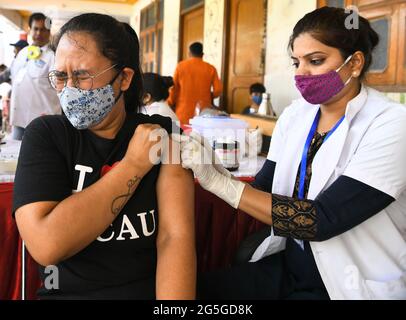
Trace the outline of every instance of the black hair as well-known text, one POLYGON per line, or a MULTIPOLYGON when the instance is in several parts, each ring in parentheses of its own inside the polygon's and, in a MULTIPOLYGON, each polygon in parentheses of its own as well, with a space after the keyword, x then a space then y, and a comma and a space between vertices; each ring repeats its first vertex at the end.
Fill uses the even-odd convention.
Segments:
POLYGON ((50 26, 52 22, 50 18, 46 17, 43 13, 40 13, 36 12, 38 13, 33 13, 29 18, 29 26, 31 29, 33 21, 49 21, 49 26, 50 26))
POLYGON ((198 42, 194 42, 189 46, 189 50, 193 56, 198 57, 202 57, 203 55, 203 47, 202 43, 198 42))
POLYGON ((161 76, 155 73, 144 73, 143 77, 144 85, 144 94, 150 94, 153 100, 157 102, 162 100, 166 100, 169 96, 169 88, 174 85, 173 78, 169 76, 161 76))
POLYGON ((346 25, 353 15, 358 13, 351 10, 347 11, 341 8, 327 7, 322 7, 311 12, 305 15, 302 19, 298 21, 293 30, 289 43, 289 48, 293 51, 295 39, 303 33, 310 33, 312 37, 324 44, 331 47, 337 48, 340 52, 344 60, 357 51, 361 51, 364 55, 365 59, 365 64, 361 72, 360 77, 362 78, 368 70, 372 62, 372 52, 379 42, 379 36, 373 29, 367 19, 359 16, 359 27, 348 28, 346 25))
POLYGON ((52 47, 56 50, 62 35, 77 32, 82 32, 90 34, 93 38, 98 46, 101 53, 111 61, 117 71, 121 71, 125 66, 135 71, 129 88, 124 93, 125 105, 126 111, 129 113, 139 110, 142 104, 143 88, 142 72, 140 66, 139 45, 138 36, 131 26, 126 23, 121 23, 114 18, 108 15, 93 13, 87 13, 75 17, 69 20, 60 30, 54 40, 52 47))
POLYGON ((251 95, 253 93, 255 92, 258 93, 265 93, 266 91, 266 89, 263 84, 259 83, 255 83, 251 85, 249 90, 251 95))

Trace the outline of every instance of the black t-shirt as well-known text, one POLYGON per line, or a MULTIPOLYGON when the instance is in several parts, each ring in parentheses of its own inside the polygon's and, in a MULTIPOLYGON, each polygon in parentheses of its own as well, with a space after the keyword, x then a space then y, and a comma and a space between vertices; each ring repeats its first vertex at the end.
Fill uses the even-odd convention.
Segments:
MULTIPOLYGON (((78 298, 108 298, 151 299, 155 298, 156 248, 156 239, 158 227, 158 216, 156 184, 160 169, 159 163, 143 178, 135 192, 110 227, 94 241, 80 252, 57 265, 59 273, 59 290, 47 290, 43 285, 37 294, 41 299, 78 298)), ((21 148, 14 186, 13 212, 23 205, 39 201, 60 201, 96 182, 109 168, 124 157, 130 140, 138 124, 147 123, 158 124, 170 133, 172 132, 172 121, 168 118, 157 115, 129 114, 115 139, 106 139, 97 136, 89 130, 76 130, 63 115, 41 117, 34 120, 26 129, 21 148)), ((51 272, 44 273, 44 267, 39 267, 43 281, 51 272)))

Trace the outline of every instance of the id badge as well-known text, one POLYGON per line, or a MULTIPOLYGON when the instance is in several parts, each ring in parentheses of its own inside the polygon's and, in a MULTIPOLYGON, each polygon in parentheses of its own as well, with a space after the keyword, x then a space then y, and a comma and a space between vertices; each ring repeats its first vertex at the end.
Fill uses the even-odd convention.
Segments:
POLYGON ((45 65, 46 64, 45 61, 44 61, 40 59, 36 60, 35 61, 35 65, 40 68, 43 68, 45 65))

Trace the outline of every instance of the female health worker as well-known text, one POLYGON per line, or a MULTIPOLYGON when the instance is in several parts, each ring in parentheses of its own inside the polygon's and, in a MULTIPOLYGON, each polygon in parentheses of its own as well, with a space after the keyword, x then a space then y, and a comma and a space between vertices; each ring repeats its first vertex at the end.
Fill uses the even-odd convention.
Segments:
POLYGON ((198 294, 203 298, 348 299, 406 299, 406 107, 393 102, 377 91, 365 85, 363 79, 372 61, 372 52, 379 42, 379 38, 366 19, 359 17, 359 29, 346 29, 345 22, 350 14, 339 8, 323 7, 307 14, 295 26, 289 44, 296 73, 295 77, 296 85, 303 97, 286 108, 276 124, 267 160, 252 185, 244 184, 213 165, 198 163, 197 159, 210 152, 191 136, 182 145, 183 166, 192 169, 203 187, 221 198, 234 207, 271 226, 268 237, 258 247, 249 262, 200 277, 198 294))

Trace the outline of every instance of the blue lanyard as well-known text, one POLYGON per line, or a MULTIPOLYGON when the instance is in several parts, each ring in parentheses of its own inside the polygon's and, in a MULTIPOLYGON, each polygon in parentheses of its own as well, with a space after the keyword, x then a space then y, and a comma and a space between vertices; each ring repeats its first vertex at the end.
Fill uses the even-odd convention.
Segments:
MULTIPOLYGON (((299 195, 298 193, 299 199, 304 199, 305 179, 306 176, 307 162, 308 151, 310 147, 311 143, 312 140, 315 133, 316 132, 321 113, 319 109, 314 120, 306 141, 305 145, 303 150, 301 163, 300 168, 299 192, 299 195)), ((325 138, 324 137, 323 143, 330 137, 339 126, 342 122, 346 116, 342 116, 342 117, 335 125, 330 131, 325 138)))

